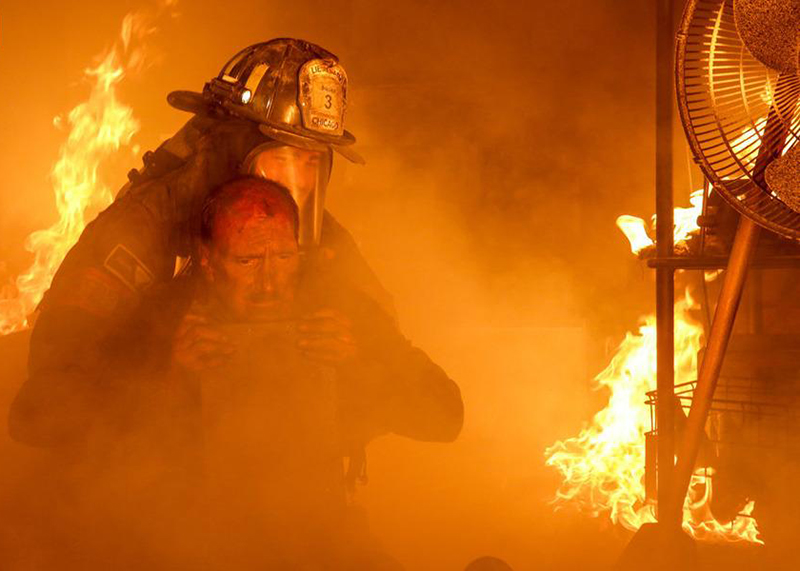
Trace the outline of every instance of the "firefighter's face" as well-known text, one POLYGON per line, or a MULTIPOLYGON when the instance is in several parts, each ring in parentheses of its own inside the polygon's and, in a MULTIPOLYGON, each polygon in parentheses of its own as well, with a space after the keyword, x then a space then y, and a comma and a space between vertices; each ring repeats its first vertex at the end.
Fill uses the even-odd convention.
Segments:
POLYGON ((290 146, 280 146, 266 149, 259 153, 252 162, 251 171, 254 175, 277 182, 289 189, 301 211, 306 201, 316 188, 318 183, 318 179, 324 156, 323 152, 303 149, 290 146))
POLYGON ((239 321, 260 321, 286 318, 290 314, 299 275, 299 254, 294 225, 288 214, 280 212, 269 215, 258 209, 242 207, 219 216, 215 224, 211 242, 205 249, 202 262, 210 279, 212 292, 233 319, 239 321))

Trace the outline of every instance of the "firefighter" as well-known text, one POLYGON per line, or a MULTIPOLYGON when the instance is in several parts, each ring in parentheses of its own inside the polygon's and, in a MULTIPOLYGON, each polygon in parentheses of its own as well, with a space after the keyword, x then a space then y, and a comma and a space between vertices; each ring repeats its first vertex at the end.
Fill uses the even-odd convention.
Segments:
POLYGON ((101 356, 27 382, 16 399, 11 416, 16 435, 24 440, 52 441, 70 434, 72 442, 91 442, 93 468, 83 469, 70 497, 79 498, 75 511, 88 512, 75 525, 115 529, 113 537, 90 533, 83 548, 92 561, 112 553, 123 563, 149 561, 148 568, 173 568, 171 561, 186 561, 182 545, 214 568, 261 569, 397 569, 382 553, 346 504, 346 480, 342 460, 354 436, 363 441, 388 432, 421 440, 450 442, 460 432, 464 411, 458 386, 434 363, 400 334, 390 317, 370 298, 353 288, 332 288, 316 279, 308 280, 298 241, 301 227, 298 209, 288 190, 273 181, 243 176, 212 190, 203 206, 193 268, 165 285, 153 287, 145 296, 130 327, 106 339, 101 356), (130 537, 145 537, 135 545, 141 552, 119 557, 130 537), (68 396, 60 391, 80 377, 81 391, 68 396), (89 491, 102 502, 86 501, 89 491))
MULTIPOLYGON (((348 77, 335 55, 316 45, 296 39, 277 39, 248 47, 234 56, 200 93, 174 92, 167 99, 174 106, 194 114, 182 129, 153 152, 145 153, 142 172, 133 171, 114 202, 86 227, 76 245, 68 252, 39 308, 30 343, 28 385, 55 372, 76 371, 74 382, 62 382, 53 397, 67 402, 81 393, 81 364, 101 358, 104 340, 129 326, 143 297, 153 288, 171 280, 191 253, 191 237, 199 230, 201 206, 209 190, 239 174, 250 174, 275 180, 288 188, 299 209, 299 243, 309 275, 316 275, 334 288, 354 288, 365 293, 391 314, 391 300, 361 256, 350 234, 324 209, 325 193, 335 154, 355 162, 364 162, 352 148, 355 138, 344 127, 348 77)), ((57 440, 69 437, 54 430, 45 432, 57 440)))

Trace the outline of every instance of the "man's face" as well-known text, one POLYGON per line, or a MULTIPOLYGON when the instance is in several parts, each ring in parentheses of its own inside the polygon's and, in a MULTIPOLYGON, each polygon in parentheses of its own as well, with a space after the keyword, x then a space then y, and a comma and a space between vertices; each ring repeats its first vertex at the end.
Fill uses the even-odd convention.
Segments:
POLYGON ((206 268, 212 292, 232 319, 239 321, 262 321, 286 318, 290 314, 299 276, 299 252, 293 224, 288 215, 279 212, 269 216, 258 208, 245 203, 219 215, 215 223, 211 244, 203 249, 202 265, 206 268))
POLYGON ((302 212, 308 196, 316 189, 320 170, 324 157, 322 152, 309 150, 288 146, 280 146, 266 149, 257 155, 252 164, 251 170, 254 175, 277 182, 289 189, 298 206, 302 212))

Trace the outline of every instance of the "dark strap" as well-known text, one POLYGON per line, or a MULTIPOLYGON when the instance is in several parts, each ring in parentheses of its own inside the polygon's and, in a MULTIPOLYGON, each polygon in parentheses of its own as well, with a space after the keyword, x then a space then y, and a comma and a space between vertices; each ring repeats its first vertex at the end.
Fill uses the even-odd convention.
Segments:
POLYGON ((163 145, 155 151, 147 151, 143 156, 143 161, 144 165, 141 170, 133 169, 128 173, 128 177, 132 185, 136 186, 148 180, 160 177, 182 166, 185 161, 171 152, 165 149, 163 145))

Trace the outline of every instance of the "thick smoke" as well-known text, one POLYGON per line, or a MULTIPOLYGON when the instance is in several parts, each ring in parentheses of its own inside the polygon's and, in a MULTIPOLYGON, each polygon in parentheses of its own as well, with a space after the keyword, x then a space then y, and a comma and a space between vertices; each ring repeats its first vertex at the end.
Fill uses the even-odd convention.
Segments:
MULTIPOLYGON (((143 124, 137 139, 142 149, 153 148, 189 118, 165 105, 165 95, 173 89, 199 89, 238 48, 277 36, 303 37, 339 54, 350 76, 347 128, 357 136, 367 167, 336 162, 328 199, 329 209, 351 232, 394 299, 403 331, 462 386, 467 421, 460 440, 452 445, 424 444, 388 436, 368 449, 370 484, 358 492, 381 542, 410 569, 459 569, 479 555, 494 554, 520 569, 565 569, 612 561, 627 538, 584 517, 554 512, 549 502, 558 480, 543 464, 543 449, 555 440, 575 433, 601 403, 589 390, 591 376, 604 367, 608 349, 651 307, 649 276, 636 265, 613 222, 620 213, 648 216, 653 207, 653 7, 647 2, 571 0, 563 2, 378 2, 354 0, 253 3, 201 1, 183 4, 180 17, 153 40, 164 61, 121 90, 143 124)), ((26 233, 49 224, 54 214, 47 179, 62 134, 52 128, 52 119, 84 96, 78 77, 100 47, 109 42, 124 14, 139 5, 82 0, 77 2, 13 3, 3 7, 0 65, 7 98, 0 105, 1 144, 0 225, 5 236, 0 252, 0 278, 24 268, 27 260, 21 246, 26 233)), ((23 378, 24 338, 4 339, 2 357, 17 364, 7 367, 0 390, 3 411, 23 378)), ((38 455, 0 438, 9 486, 25 476, 23 467, 38 455)), ((139 165, 139 157, 124 157, 105 174, 110 185, 122 186, 127 169, 139 165)))

